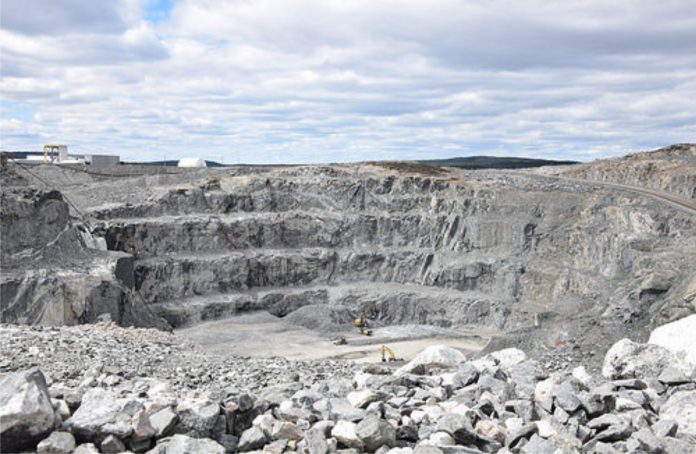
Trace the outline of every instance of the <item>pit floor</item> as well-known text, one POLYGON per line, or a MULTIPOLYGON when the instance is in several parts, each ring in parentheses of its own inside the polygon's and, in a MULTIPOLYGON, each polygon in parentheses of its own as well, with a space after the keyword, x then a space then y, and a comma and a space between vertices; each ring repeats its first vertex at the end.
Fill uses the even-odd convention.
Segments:
POLYGON ((222 355, 237 355, 253 357, 269 357, 278 356, 290 359, 344 359, 359 362, 377 362, 381 360, 380 346, 385 344, 394 351, 397 357, 409 360, 426 347, 437 344, 443 344, 456 348, 469 355, 483 349, 491 336, 480 333, 470 333, 423 325, 403 325, 374 328, 372 336, 363 336, 355 330, 326 334, 300 327, 289 326, 280 319, 266 312, 258 312, 233 317, 227 319, 201 323, 192 327, 177 329, 177 334, 197 344, 208 353, 222 355), (339 335, 344 336, 348 343, 343 345, 333 345, 332 338, 339 335))

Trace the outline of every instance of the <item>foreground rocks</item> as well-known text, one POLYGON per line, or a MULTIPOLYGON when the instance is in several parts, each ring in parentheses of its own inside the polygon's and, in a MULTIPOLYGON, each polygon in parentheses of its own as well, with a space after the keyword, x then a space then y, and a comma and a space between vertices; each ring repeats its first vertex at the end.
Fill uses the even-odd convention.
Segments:
MULTIPOLYGON (((278 382, 246 391, 236 383, 183 383, 147 374, 110 374, 110 364, 102 364, 96 374, 92 370, 72 371, 70 377, 52 378, 37 368, 4 374, 0 383, 2 453, 20 451, 98 453, 118 452, 153 453, 303 452, 312 453, 354 452, 403 453, 620 453, 692 453, 696 445, 696 383, 693 367, 690 371, 666 348, 623 341, 611 348, 604 365, 606 377, 593 376, 580 367, 569 373, 550 373, 518 349, 504 349, 470 361, 442 346, 433 347, 421 356, 429 366, 409 370, 370 365, 356 372, 332 367, 330 362, 305 364, 310 371, 322 368, 326 373, 307 380, 278 382)), ((256 367, 265 375, 282 372, 268 363, 256 367)), ((198 372, 217 376, 217 369, 198 372)), ((287 363, 283 367, 291 369, 298 364, 287 363)))

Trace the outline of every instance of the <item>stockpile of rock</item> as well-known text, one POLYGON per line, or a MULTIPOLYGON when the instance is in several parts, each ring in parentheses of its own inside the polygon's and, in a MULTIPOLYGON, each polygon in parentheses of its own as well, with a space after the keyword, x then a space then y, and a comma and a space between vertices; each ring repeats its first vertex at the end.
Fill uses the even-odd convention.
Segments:
MULTIPOLYGON (((505 349, 468 362, 460 352, 445 346, 431 346, 400 369, 371 364, 346 379, 335 373, 315 382, 293 381, 266 386, 251 394, 234 387, 183 388, 145 374, 110 381, 102 369, 84 370, 77 386, 58 381, 48 383, 39 369, 7 373, 0 380, 0 410, 2 453, 34 448, 40 453, 115 453, 124 451, 158 453, 215 453, 261 451, 271 453, 293 451, 323 454, 332 452, 427 453, 539 453, 610 452, 689 453, 696 447, 696 385, 693 362, 681 352, 653 344, 638 344, 625 339, 612 346, 604 361, 603 378, 593 377, 580 366, 569 374, 549 373, 518 349, 505 349)), ((216 370, 200 371, 216 375, 216 370)))

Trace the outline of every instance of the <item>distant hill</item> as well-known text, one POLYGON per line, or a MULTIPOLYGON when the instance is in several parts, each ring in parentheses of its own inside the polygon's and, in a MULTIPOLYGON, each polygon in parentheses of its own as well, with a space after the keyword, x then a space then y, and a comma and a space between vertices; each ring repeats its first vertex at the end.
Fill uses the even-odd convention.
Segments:
POLYGON ((511 157, 477 156, 461 157, 433 160, 422 160, 417 162, 430 165, 454 167, 466 169, 514 169, 540 167, 545 166, 568 165, 578 164, 578 161, 564 161, 540 159, 511 157))

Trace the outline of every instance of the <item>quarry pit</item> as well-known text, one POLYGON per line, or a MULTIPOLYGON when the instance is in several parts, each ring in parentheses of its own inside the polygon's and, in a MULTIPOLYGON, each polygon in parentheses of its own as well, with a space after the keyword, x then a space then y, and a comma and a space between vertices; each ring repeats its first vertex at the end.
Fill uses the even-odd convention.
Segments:
POLYGON ((378 361, 380 345, 387 344, 406 359, 434 341, 454 345, 470 354, 501 345, 524 345, 563 364, 602 357, 602 347, 621 337, 645 338, 648 327, 689 313, 693 289, 693 241, 696 226, 690 210, 644 194, 537 172, 488 170, 470 171, 409 163, 360 163, 347 165, 189 169, 130 168, 96 172, 57 166, 14 167, 6 174, 5 211, 21 211, 20 221, 3 232, 5 238, 16 238, 12 245, 3 241, 3 322, 57 325, 91 322, 105 316, 119 324, 172 329, 215 354, 378 361), (368 312, 372 336, 362 336, 352 322, 368 312), (36 265, 17 245, 25 245, 44 260, 36 265), (348 342, 340 346, 333 343, 341 336, 348 342))

